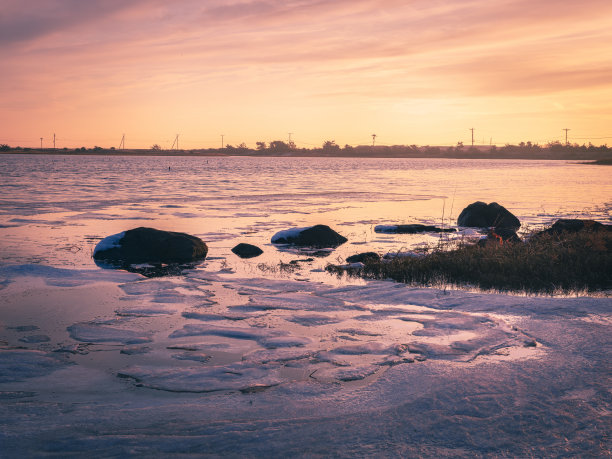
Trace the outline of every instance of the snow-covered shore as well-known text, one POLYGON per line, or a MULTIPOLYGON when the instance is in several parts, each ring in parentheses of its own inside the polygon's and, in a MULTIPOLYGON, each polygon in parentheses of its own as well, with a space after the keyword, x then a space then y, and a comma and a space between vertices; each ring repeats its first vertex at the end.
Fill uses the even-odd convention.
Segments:
POLYGON ((150 456, 202 454, 240 456, 336 455, 341 456, 407 455, 476 457, 491 454, 511 456, 604 456, 610 452, 611 396, 610 331, 612 323, 611 298, 539 298, 411 288, 386 281, 337 286, 282 279, 250 278, 195 270, 182 277, 151 279, 121 272, 59 269, 34 265, 0 267, 4 287, 0 292, 4 338, 0 350, 0 441, 4 458, 45 455, 150 456), (48 342, 28 342, 22 338, 34 335, 48 335, 48 342))

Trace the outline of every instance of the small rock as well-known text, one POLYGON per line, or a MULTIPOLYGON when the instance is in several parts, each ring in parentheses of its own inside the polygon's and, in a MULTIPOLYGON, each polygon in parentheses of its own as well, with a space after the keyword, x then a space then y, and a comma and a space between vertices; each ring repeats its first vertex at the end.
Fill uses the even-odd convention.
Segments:
POLYGON ((271 242, 275 244, 289 244, 297 246, 308 247, 325 248, 336 247, 348 241, 348 239, 342 236, 328 226, 324 225, 315 225, 315 226, 303 228, 295 228, 278 232, 272 237, 271 242))
POLYGON ((347 263, 363 263, 366 261, 377 261, 381 258, 379 254, 374 252, 364 252, 366 253, 362 253, 350 256, 346 258, 347 263))
POLYGON ((244 258, 244 259, 256 257, 262 254, 264 252, 260 248, 254 245, 244 243, 240 243, 230 250, 240 258, 244 258))
POLYGON ((517 243, 521 241, 514 230, 509 228, 492 228, 485 237, 478 242, 478 245, 483 246, 492 244, 496 244, 501 245, 507 243, 517 243))

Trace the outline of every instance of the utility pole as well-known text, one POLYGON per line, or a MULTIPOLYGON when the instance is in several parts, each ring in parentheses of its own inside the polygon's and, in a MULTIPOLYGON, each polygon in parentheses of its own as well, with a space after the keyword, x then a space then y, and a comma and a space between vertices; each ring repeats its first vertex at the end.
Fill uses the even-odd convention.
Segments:
POLYGON ((222 133, 221 138, 221 149, 224 149, 225 148, 224 143, 224 136, 222 133))
POLYGON ((43 145, 43 137, 41 137, 40 140, 40 148, 42 151, 43 145))
POLYGON ((565 129, 561 129, 565 131, 565 144, 566 146, 569 145, 568 140, 568 131, 572 129, 567 128, 563 128, 565 129))
POLYGON ((179 146, 178 140, 179 136, 179 134, 176 134, 176 136, 172 145, 171 148, 172 149, 178 150, 179 146), (176 148, 174 148, 175 146, 176 144, 176 148))
POLYGON ((121 150, 125 149, 125 134, 123 134, 122 137, 119 147, 120 151, 121 150))
POLYGON ((474 128, 470 128, 471 132, 471 145, 473 148, 474 144, 474 128))
POLYGON ((54 132, 53 137, 53 148, 55 151, 56 147, 56 135, 54 132))
POLYGON ((376 134, 372 134, 372 138, 373 140, 372 145, 374 148, 375 144, 375 139, 377 136, 376 134))

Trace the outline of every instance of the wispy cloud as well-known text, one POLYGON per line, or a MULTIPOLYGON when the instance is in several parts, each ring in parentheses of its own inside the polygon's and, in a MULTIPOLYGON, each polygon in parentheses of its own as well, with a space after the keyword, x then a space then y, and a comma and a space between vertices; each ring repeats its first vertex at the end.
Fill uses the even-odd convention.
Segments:
MULTIPOLYGON (((501 98, 532 97, 583 91, 585 95, 612 90, 608 77, 612 64, 612 3, 608 0, 571 1, 567 0, 500 0, 492 3, 475 0, 340 0, 331 2, 320 0, 223 0, 169 2, 161 0, 28 0, 0 0, 0 54, 4 63, 0 102, 6 108, 20 107, 21 118, 14 115, 11 126, 28 117, 28 110, 49 114, 67 110, 96 112, 101 106, 117 108, 128 102, 143 105, 142 113, 157 100, 180 112, 179 100, 215 102, 221 93, 227 102, 243 106, 246 111, 258 110, 264 99, 270 110, 284 110, 282 103, 273 98, 289 98, 306 112, 322 104, 354 111, 355 103, 371 104, 393 113, 393 104, 412 99, 427 100, 436 108, 439 100, 469 97, 494 100, 497 105, 501 98)), ((594 101, 588 109, 601 112, 604 101, 594 101)), ((201 113, 190 105, 190 113, 201 113)))

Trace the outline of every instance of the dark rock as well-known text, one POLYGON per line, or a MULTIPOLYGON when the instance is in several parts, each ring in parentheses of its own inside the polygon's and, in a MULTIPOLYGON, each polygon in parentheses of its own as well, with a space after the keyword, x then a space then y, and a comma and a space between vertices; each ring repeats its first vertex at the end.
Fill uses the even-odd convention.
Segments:
POLYGON ((537 233, 536 236, 547 235, 559 236, 564 233, 593 232, 612 232, 612 225, 605 225, 593 220, 571 219, 560 219, 553 224, 551 228, 537 233))
POLYGON ((412 234, 427 232, 433 232, 437 233, 446 232, 454 232, 457 230, 450 228, 440 228, 435 226, 431 226, 419 224, 405 224, 403 225, 379 225, 375 227, 375 232, 382 233, 412 234))
POLYGON ((326 225, 317 225, 307 228, 286 230, 278 233, 273 236, 271 242, 277 244, 291 244, 297 246, 323 248, 336 247, 348 241, 347 239, 336 232, 326 225))
POLYGON ((346 258, 346 262, 351 263, 356 263, 360 262, 363 263, 368 260, 371 261, 376 261, 380 260, 380 255, 374 252, 365 252, 367 253, 363 253, 350 256, 346 258))
POLYGON ((537 343, 535 339, 526 339, 523 344, 525 348, 526 347, 537 347, 537 343))
POLYGON ((206 257, 208 250, 207 246, 201 239, 184 233, 165 231, 149 228, 141 227, 129 230, 124 233, 108 237, 100 242, 94 251, 94 259, 125 265, 140 263, 184 263, 202 260, 206 257))
POLYGON ((500 228, 510 228, 516 230, 520 229, 521 224, 517 217, 502 206, 495 202, 488 204, 478 201, 467 206, 460 214, 457 221, 458 226, 467 227, 474 227, 487 228, 491 227, 500 228))
POLYGON ((262 254, 264 252, 260 248, 254 245, 244 243, 240 243, 230 250, 241 258, 251 258, 256 257, 262 254))
POLYGON ((498 244, 500 245, 506 243, 517 243, 522 242, 513 229, 509 228, 491 228, 487 234, 486 238, 480 240, 478 243, 481 246, 492 244, 498 244))
POLYGON ((514 230, 510 228, 504 227, 497 227, 490 231, 490 232, 499 237, 500 237, 503 242, 511 242, 515 243, 517 242, 521 242, 520 238, 519 238, 514 230))

